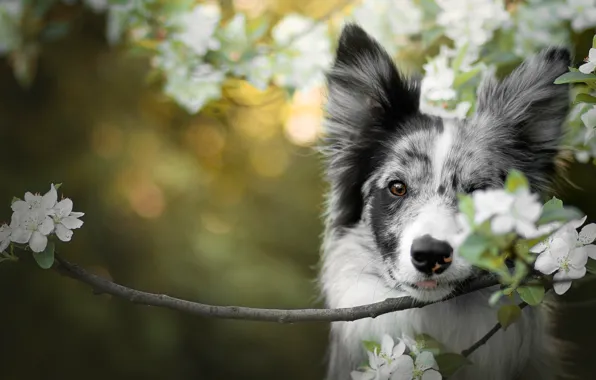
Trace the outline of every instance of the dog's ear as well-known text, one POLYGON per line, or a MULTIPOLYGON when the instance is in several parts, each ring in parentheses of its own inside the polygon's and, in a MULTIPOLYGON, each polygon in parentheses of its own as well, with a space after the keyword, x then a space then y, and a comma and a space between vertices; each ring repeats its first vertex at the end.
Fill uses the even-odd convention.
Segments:
POLYGON ((515 70, 499 83, 492 75, 487 76, 479 88, 476 113, 474 123, 476 127, 490 128, 489 135, 499 140, 497 144, 507 150, 503 153, 510 155, 520 170, 524 171, 534 186, 538 188, 546 186, 555 170, 555 161, 563 134, 563 128, 570 106, 570 93, 568 84, 554 84, 555 79, 567 71, 571 63, 570 51, 563 48, 548 48, 527 59, 515 70))
POLYGON ((328 176, 333 188, 332 202, 336 202, 334 219, 336 225, 347 225, 355 223, 360 219, 363 203, 361 191, 362 186, 374 168, 380 152, 379 142, 386 140, 387 135, 396 132, 405 119, 419 112, 419 82, 407 80, 400 75, 392 59, 383 47, 356 24, 347 24, 342 30, 334 62, 331 68, 326 74, 328 93, 326 108, 324 146, 322 151, 326 154, 328 169, 328 176))

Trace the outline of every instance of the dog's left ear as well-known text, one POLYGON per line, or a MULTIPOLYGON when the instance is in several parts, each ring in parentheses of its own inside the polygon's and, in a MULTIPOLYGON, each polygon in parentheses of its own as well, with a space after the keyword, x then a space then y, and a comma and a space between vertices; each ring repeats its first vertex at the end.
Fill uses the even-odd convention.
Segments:
POLYGON ((499 145, 508 150, 504 154, 511 155, 519 170, 523 171, 537 188, 548 182, 555 169, 555 161, 563 134, 563 126, 570 107, 570 93, 568 84, 554 84, 555 79, 566 72, 571 64, 570 51, 562 48, 548 48, 526 60, 500 83, 491 75, 484 80, 478 91, 477 110, 473 123, 478 127, 489 128, 491 136, 499 140, 499 145))

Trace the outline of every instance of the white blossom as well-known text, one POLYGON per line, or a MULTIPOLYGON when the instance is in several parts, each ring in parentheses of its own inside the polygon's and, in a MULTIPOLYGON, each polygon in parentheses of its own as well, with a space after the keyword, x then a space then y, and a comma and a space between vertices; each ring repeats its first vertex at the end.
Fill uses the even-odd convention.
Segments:
POLYGON ((566 45, 570 39, 569 32, 561 15, 565 10, 564 0, 528 0, 518 5, 516 13, 514 34, 515 42, 514 53, 520 57, 524 57, 531 52, 536 52, 540 49, 554 44, 561 45, 566 45))
POLYGON ((85 215, 84 213, 72 211, 73 207, 72 199, 66 198, 57 203, 52 210, 52 216, 55 227, 55 234, 61 241, 66 242, 71 240, 73 233, 72 229, 78 229, 84 224, 79 218, 85 215))
POLYGON ((297 14, 288 14, 272 29, 272 35, 276 52, 274 60, 275 74, 273 78, 277 85, 303 90, 307 90, 324 82, 324 72, 330 65, 332 61, 331 43, 326 24, 318 23, 311 19, 297 14))
POLYGON ((472 197, 475 211, 474 222, 478 225, 496 215, 506 214, 509 211, 515 200, 513 195, 501 189, 488 189, 486 190, 478 190, 472 193, 472 197))
POLYGON ((559 14, 560 17, 570 20, 572 28, 575 32, 581 32, 585 30, 596 26, 596 0, 567 0, 565 6, 562 7, 559 14))
POLYGON ((11 241, 22 244, 28 244, 33 252, 41 252, 46 248, 48 239, 47 236, 53 231, 54 227, 53 221, 48 215, 46 211, 40 208, 36 208, 28 211, 15 211, 13 215, 10 227, 12 228, 11 241))
MULTIPOLYGON (((401 368, 408 365, 412 358, 405 353, 407 346, 405 342, 399 339, 395 342, 389 335, 384 334, 381 341, 381 348, 379 352, 375 347, 374 352, 367 351, 369 365, 360 371, 351 371, 351 378, 354 380, 388 380, 397 371, 405 372, 401 368)), ((413 367, 410 373, 413 374, 413 367)))
POLYGON ((585 74, 589 74, 593 72, 596 68, 596 48, 592 48, 589 50, 589 54, 585 61, 587 63, 585 63, 579 67, 579 71, 585 74))
POLYGON ((416 34, 420 32, 422 28, 422 19, 423 15, 421 7, 410 0, 364 0, 354 9, 351 18, 372 36, 387 50, 390 55, 395 55, 400 47, 408 41, 407 36, 416 34))
MULTIPOLYGON (((588 111, 581 115, 581 119, 584 124, 586 128, 584 139, 584 144, 589 145, 594 135, 596 127, 596 106, 592 106, 588 111)), ((591 49, 594 50, 596 53, 596 49, 591 49)))
POLYGON ((39 209, 48 216, 50 211, 55 205, 57 201, 58 196, 57 191, 53 183, 50 189, 46 194, 42 195, 38 194, 33 194, 30 192, 26 192, 24 196, 24 200, 17 199, 12 203, 11 207, 14 212, 27 213, 25 212, 33 211, 39 209))
POLYGON ((11 242, 11 237, 12 229, 5 223, 1 225, 0 226, 0 253, 4 252, 11 242))
POLYGON ((180 32, 175 35, 181 41, 197 55, 202 56, 206 54, 208 50, 217 50, 220 46, 220 42, 215 38, 214 33, 221 19, 221 10, 217 5, 208 3, 196 5, 191 12, 182 14, 177 18, 171 21, 180 28, 180 32))
POLYGON ((211 65, 205 63, 200 65, 190 73, 184 69, 174 70, 167 73, 167 82, 163 91, 174 99, 190 113, 194 114, 201 110, 208 101, 220 98, 222 85, 225 78, 225 73, 217 70, 211 65))
POLYGON ((536 235, 537 228, 535 224, 538 220, 541 214, 542 206, 539 201, 538 194, 532 193, 527 189, 521 189, 514 194, 514 201, 507 212, 496 215, 491 224, 492 231, 497 234, 503 234, 514 231, 524 238, 532 237, 536 235))
POLYGON ((407 355, 402 356, 402 361, 396 367, 390 378, 392 380, 440 380, 442 377, 438 370, 438 365, 431 352, 427 351, 423 351, 418 354, 415 359, 407 355))
MULTIPOLYGON (((596 259, 596 246, 591 244, 596 238, 596 223, 586 224, 578 234, 577 229, 585 222, 586 216, 580 220, 568 222, 553 234, 530 249, 531 252, 539 254, 535 263, 535 269, 546 275, 555 273, 553 277, 556 280, 570 280, 582 278, 586 272, 585 266, 589 257, 596 259)), ((557 294, 564 294, 571 286, 571 281, 563 281, 554 283, 554 289, 557 294)))
POLYGON ((502 0, 435 0, 441 9, 436 21, 438 25, 443 26, 445 35, 454 41, 457 47, 467 44, 475 46, 481 46, 492 38, 494 31, 504 25, 510 20, 510 16, 506 9, 502 0))

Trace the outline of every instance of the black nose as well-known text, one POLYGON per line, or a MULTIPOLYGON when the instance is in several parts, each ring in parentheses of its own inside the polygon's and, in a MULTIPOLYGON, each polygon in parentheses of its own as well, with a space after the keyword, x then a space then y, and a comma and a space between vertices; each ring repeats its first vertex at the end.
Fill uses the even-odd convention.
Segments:
POLYGON ((414 266, 417 270, 428 275, 441 273, 448 268, 452 261, 453 248, 446 242, 435 239, 428 235, 425 235, 414 240, 411 247, 411 259, 414 266))

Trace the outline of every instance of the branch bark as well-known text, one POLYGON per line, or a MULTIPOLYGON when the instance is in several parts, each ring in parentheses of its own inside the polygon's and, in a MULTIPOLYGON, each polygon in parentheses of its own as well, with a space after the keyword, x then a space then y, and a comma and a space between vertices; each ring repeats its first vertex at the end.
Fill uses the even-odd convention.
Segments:
MULTIPOLYGON (((271 309, 234 306, 222 306, 210 305, 181 299, 162 294, 156 294, 129 288, 88 272, 79 266, 71 263, 56 255, 56 264, 55 269, 62 274, 91 286, 95 293, 111 295, 138 304, 171 309, 202 317, 212 318, 260 321, 284 323, 311 322, 353 321, 366 318, 374 318, 391 312, 423 307, 436 302, 421 302, 410 297, 390 298, 383 301, 367 305, 348 308, 326 309, 271 309)), ((486 276, 473 281, 459 291, 438 302, 451 299, 478 290, 494 286, 500 284, 495 276, 486 276)))

